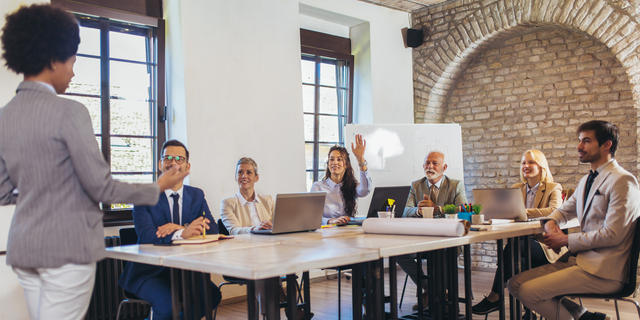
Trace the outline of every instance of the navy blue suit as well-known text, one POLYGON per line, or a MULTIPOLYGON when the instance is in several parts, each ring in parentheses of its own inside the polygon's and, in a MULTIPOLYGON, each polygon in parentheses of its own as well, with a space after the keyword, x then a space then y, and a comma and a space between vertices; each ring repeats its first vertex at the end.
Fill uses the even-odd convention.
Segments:
MULTIPOLYGON (((122 275, 119 281, 119 285, 126 290, 149 302, 154 309, 154 319, 164 319, 164 313, 171 319, 171 306, 169 270, 165 267, 131 262, 126 264, 122 275)), ((157 204, 153 206, 134 206, 133 217, 139 244, 145 244, 160 243, 163 239, 156 236, 157 228, 171 222, 171 213, 166 195, 163 191, 157 204)), ((184 185, 183 191, 182 224, 189 223, 202 217, 204 210, 206 218, 210 220, 208 234, 219 234, 217 223, 212 216, 201 189, 184 185)), ((213 304, 215 309, 221 299, 220 290, 213 283, 213 304)), ((168 240, 172 239, 173 233, 164 237, 168 240)))

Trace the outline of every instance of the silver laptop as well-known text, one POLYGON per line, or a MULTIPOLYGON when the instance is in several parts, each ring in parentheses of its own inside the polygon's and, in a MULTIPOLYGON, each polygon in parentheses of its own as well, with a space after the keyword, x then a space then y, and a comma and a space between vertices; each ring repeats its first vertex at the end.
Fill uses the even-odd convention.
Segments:
POLYGON ((520 188, 492 188, 490 189, 474 189, 472 190, 475 202, 482 205, 482 209, 481 214, 484 214, 484 220, 495 219, 510 219, 516 221, 528 221, 522 191, 520 188))
POLYGON ((321 228, 326 192, 313 192, 309 193, 278 194, 276 197, 275 210, 272 220, 272 230, 252 230, 251 233, 258 234, 267 234, 271 235, 278 234, 309 231, 321 228))

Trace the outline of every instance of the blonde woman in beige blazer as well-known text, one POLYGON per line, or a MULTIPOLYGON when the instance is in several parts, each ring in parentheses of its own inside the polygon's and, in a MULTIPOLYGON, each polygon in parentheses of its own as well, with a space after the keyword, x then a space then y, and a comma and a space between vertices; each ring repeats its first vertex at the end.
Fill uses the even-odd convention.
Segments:
MULTIPOLYGON (((548 165, 546 158, 542 152, 538 150, 526 150, 522 156, 520 174, 521 182, 513 185, 512 188, 521 188, 528 217, 532 218, 545 217, 549 215, 559 207, 562 203, 562 199, 561 195, 562 189, 561 185, 553 182, 553 178, 548 165)), ((563 254, 567 251, 567 247, 563 247, 559 254, 556 253, 537 239, 531 238, 530 242, 531 254, 531 264, 533 268, 549 263, 553 263, 563 254)), ((497 310, 499 306, 498 294, 499 290, 503 290, 504 284, 498 281, 497 273, 501 270, 497 270, 494 279, 492 290, 481 302, 472 307, 473 314, 486 314, 497 310)), ((504 250, 504 266, 506 271, 504 275, 505 284, 511 276, 510 272, 511 268, 510 263, 511 259, 510 254, 510 247, 506 246, 504 250)), ((524 241, 521 241, 521 252, 524 252, 524 241)))
POLYGON ((242 157, 237 164, 235 177, 239 187, 239 191, 234 196, 224 199, 221 203, 221 218, 223 223, 231 235, 250 233, 251 230, 269 229, 273 228, 271 222, 275 204, 271 196, 258 195, 255 191, 254 187, 255 183, 259 181, 258 168, 257 164, 252 158, 242 157))

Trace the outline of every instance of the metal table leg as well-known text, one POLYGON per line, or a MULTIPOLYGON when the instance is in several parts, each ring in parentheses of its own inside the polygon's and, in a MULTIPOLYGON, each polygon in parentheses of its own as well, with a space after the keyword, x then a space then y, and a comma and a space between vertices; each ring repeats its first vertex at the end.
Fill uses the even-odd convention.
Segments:
MULTIPOLYGON (((497 272, 498 283, 504 283, 504 255, 503 250, 504 244, 502 239, 497 239, 497 252, 498 268, 501 272, 497 272)), ((499 308, 499 320, 505 320, 505 301, 504 290, 499 290, 498 294, 499 294, 500 307, 499 308)))
POLYGON ((259 318, 258 311, 256 307, 255 298, 255 280, 251 280, 247 282, 247 301, 248 319, 251 320, 258 320, 259 318))
POLYGON ((171 284, 172 310, 172 318, 175 320, 180 320, 180 313, 179 286, 180 270, 171 268, 170 271, 171 284))
POLYGON ((397 278, 396 257, 389 257, 388 262, 389 260, 389 274, 390 296, 390 314, 392 320, 397 320, 398 318, 397 292, 397 278))
POLYGON ((465 314, 467 320, 472 320, 472 294, 471 271, 470 245, 464 245, 464 268, 465 290, 465 314))
POLYGON ((352 311, 354 320, 362 320, 362 289, 363 285, 362 280, 362 276, 363 264, 357 264, 353 266, 352 273, 352 311))

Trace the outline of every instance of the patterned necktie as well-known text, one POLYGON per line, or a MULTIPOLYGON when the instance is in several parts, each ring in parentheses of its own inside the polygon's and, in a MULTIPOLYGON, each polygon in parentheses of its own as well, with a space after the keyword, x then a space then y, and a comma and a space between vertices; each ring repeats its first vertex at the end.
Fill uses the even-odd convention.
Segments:
POLYGON ((179 200, 178 202, 180 195, 176 193, 171 195, 171 196, 173 199, 173 223, 176 224, 180 225, 180 215, 179 200))
POLYGON ((590 173, 586 183, 584 198, 584 201, 585 205, 592 186, 595 179, 598 175, 598 171, 590 171, 590 173))
POLYGON ((430 197, 431 201, 435 203, 437 202, 436 195, 435 191, 436 187, 435 185, 431 185, 430 189, 431 189, 430 193, 430 197))

